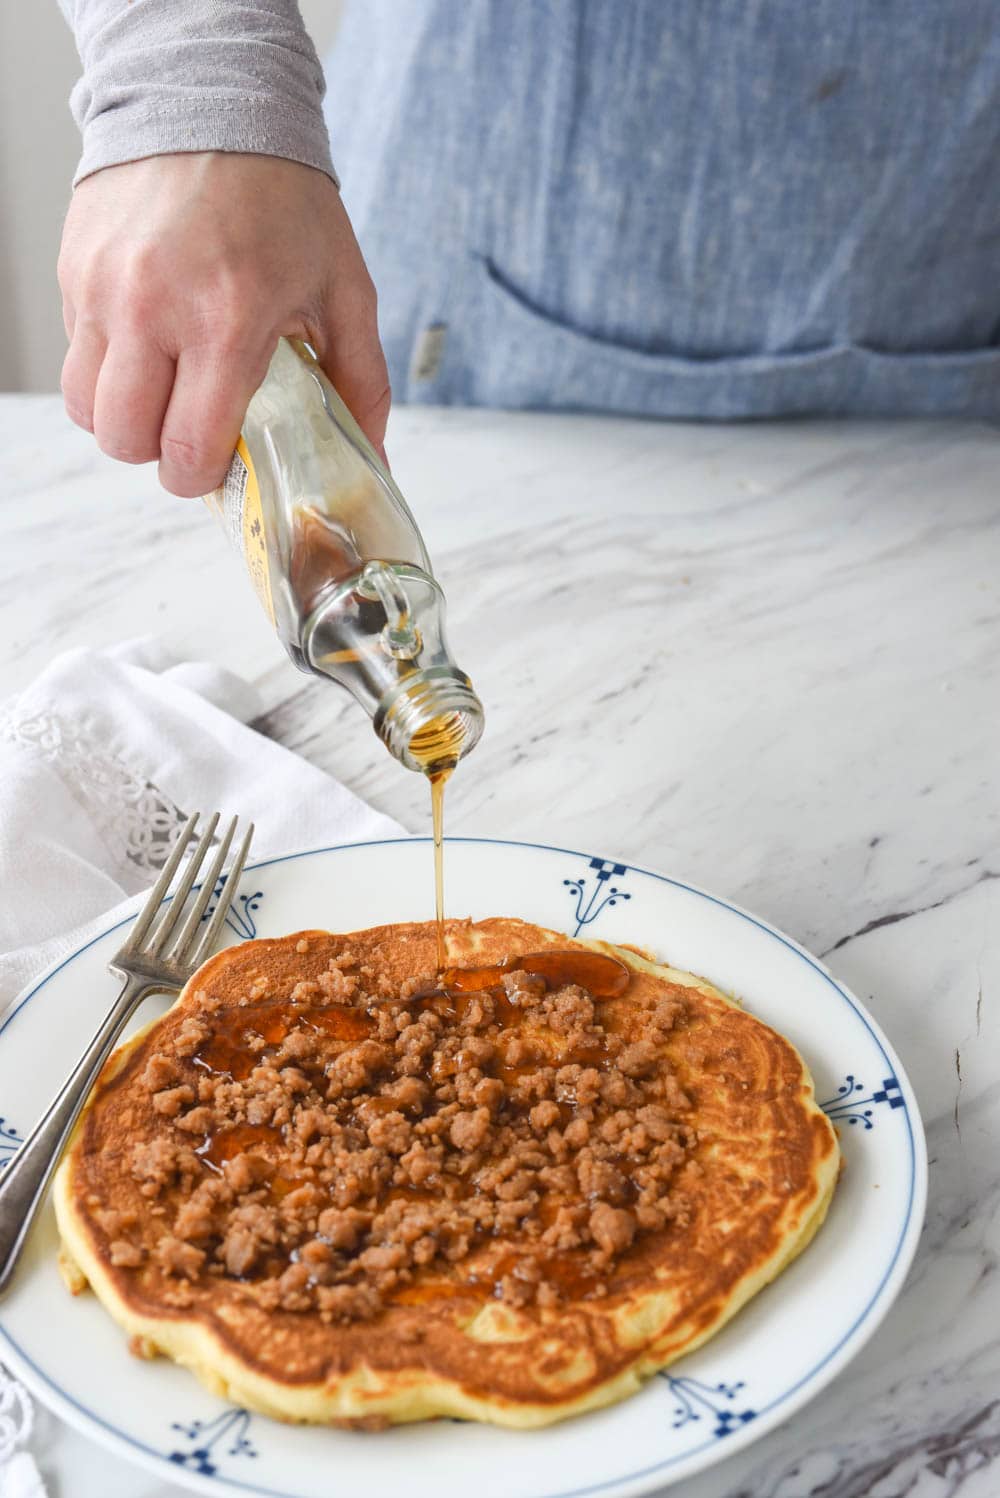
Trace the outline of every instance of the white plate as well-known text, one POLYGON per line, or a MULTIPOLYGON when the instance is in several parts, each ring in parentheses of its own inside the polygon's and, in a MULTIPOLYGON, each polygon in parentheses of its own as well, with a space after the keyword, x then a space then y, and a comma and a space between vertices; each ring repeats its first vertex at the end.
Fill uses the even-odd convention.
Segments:
MULTIPOLYGON (((524 843, 454 838, 446 851, 449 907, 454 914, 514 915, 557 929, 639 944, 729 990, 798 1045, 813 1070, 820 1099, 840 1128, 847 1165, 826 1223, 810 1249, 711 1342, 617 1406, 541 1432, 516 1433, 445 1421, 371 1435, 285 1426, 221 1403, 172 1363, 136 1363, 121 1333, 90 1295, 70 1299, 55 1271, 56 1233, 51 1207, 42 1213, 14 1288, 0 1307, 0 1354, 40 1399, 88 1435, 165 1478, 207 1494, 267 1494, 282 1498, 329 1498, 330 1491, 396 1498, 403 1485, 413 1498, 577 1498, 644 1493, 703 1469, 772 1429, 822 1389, 870 1337, 900 1289, 916 1246, 925 1204, 927 1155, 913 1093, 893 1052, 861 1004, 795 943, 747 913, 689 885, 606 858, 524 843)), ((389 921, 426 918, 431 879, 429 842, 415 839, 327 848, 267 861, 245 872, 232 920, 232 940, 311 927, 348 930, 389 921)), ((0 1158, 8 1157, 74 1061, 112 993, 105 965, 124 935, 120 927, 103 934, 56 967, 23 996, 0 1031, 0 1158)))

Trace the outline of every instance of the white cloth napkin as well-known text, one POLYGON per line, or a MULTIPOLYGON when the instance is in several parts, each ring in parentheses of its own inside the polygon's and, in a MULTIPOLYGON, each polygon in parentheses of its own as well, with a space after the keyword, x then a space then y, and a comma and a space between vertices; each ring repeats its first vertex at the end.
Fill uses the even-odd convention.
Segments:
MULTIPOLYGON (((301 758, 246 725, 263 710, 252 687, 233 674, 205 662, 178 662, 155 640, 141 640, 107 652, 75 650, 59 656, 26 691, 0 707, 0 998, 0 1015, 32 977, 140 904, 184 820, 194 810, 239 814, 256 822, 252 858, 307 846, 400 834, 401 827, 301 758)), ((35 1498, 45 1491, 29 1453, 30 1406, 19 1385, 0 1369, 0 1498, 35 1498)), ((367 731, 359 713, 357 732, 367 731)))

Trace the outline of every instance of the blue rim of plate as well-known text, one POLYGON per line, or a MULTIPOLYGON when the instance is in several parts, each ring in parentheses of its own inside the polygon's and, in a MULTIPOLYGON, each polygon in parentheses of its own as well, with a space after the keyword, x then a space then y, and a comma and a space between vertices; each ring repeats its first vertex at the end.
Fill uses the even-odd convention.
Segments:
MULTIPOLYGON (((737 905, 689 883, 622 860, 612 860, 622 868, 685 891, 729 911, 775 939, 816 972, 855 1015, 877 1045, 887 1068, 900 1083, 909 1149, 910 1174, 906 1208, 890 1261, 864 1309, 822 1359, 783 1393, 756 1412, 757 1420, 787 1404, 784 1420, 805 1402, 790 1403, 804 1386, 813 1385, 809 1399, 823 1390, 877 1329, 881 1316, 861 1332, 895 1274, 907 1272, 922 1228, 927 1188, 926 1148, 921 1126, 918 1145, 912 1121, 919 1116, 910 1080, 896 1057, 889 1054, 887 1039, 863 1008, 820 962, 786 934, 737 905)), ((141 1454, 142 1465, 162 1476, 177 1476, 177 1468, 160 1452, 114 1426, 57 1386, 6 1331, 0 1318, 0 1343, 14 1352, 13 1365, 32 1370, 29 1382, 43 1386, 55 1396, 58 1405, 77 1414, 68 1417, 85 1435, 89 1424, 98 1425, 112 1436, 116 1444, 141 1454)), ((638 1470, 584 1487, 534 1493, 530 1498, 588 1498, 591 1494, 624 1489, 715 1447, 723 1460, 776 1428, 780 1421, 763 1429, 755 1420, 754 1427, 734 1434, 721 1449, 714 1434, 698 1445, 638 1470)), ((280 854, 248 865, 243 874, 295 860, 362 847, 432 842, 426 835, 384 839, 369 839, 280 854)), ((132 914, 97 934, 43 974, 17 1001, 0 1026, 0 1038, 16 1017, 56 974, 96 943, 135 918, 132 914)), ((447 843, 526 848, 590 860, 600 856, 544 843, 482 837, 460 836, 447 838, 447 843)), ((203 1478, 215 1490, 236 1489, 265 1498, 289 1498, 289 1493, 221 1475, 218 1480, 203 1478)))

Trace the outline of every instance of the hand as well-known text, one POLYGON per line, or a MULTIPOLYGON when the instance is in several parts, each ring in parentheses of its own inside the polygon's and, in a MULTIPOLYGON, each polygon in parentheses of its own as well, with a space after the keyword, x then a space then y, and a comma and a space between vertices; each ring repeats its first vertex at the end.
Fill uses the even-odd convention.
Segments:
POLYGON ((388 374, 377 331, 375 291, 336 186, 318 170, 279 158, 236 153, 190 153, 153 157, 101 170, 76 187, 65 224, 58 270, 70 347, 63 367, 62 388, 68 414, 75 423, 94 434, 104 453, 132 464, 158 460, 163 487, 184 498, 203 495, 222 482, 249 402, 263 378, 279 335, 299 336, 311 343, 328 375, 377 451, 382 449, 390 401, 388 374))

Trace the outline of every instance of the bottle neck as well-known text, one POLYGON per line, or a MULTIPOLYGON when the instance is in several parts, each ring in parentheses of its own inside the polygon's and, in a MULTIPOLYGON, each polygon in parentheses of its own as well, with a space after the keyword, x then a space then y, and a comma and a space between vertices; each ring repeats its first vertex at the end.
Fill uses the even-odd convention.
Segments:
POLYGON ((451 769, 478 743, 484 724, 483 708, 467 676, 455 667, 436 666, 417 671, 399 683, 381 701, 373 718, 374 728, 391 753, 406 767, 431 776, 451 769))

